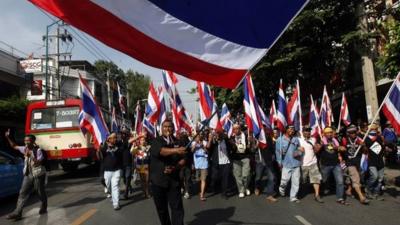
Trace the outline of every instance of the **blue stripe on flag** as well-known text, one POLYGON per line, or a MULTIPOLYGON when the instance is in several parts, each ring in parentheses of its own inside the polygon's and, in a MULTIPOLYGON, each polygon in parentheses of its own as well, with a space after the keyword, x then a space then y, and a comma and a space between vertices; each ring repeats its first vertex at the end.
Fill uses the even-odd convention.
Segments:
POLYGON ((389 95, 389 101, 391 102, 398 112, 400 112, 400 91, 397 87, 396 85, 395 85, 392 90, 390 94, 389 95))
POLYGON ((228 1, 220 0, 187 0, 183 1, 171 0, 149 0, 169 14, 191 25, 216 36, 232 42, 246 46, 258 48, 269 48, 279 36, 286 26, 308 0, 281 0, 277 1, 259 0, 232 0, 228 1))
POLYGON ((97 125, 102 136, 102 139, 105 140, 108 133, 107 129, 104 125, 100 116, 96 109, 97 107, 95 103, 93 102, 91 98, 84 93, 82 97, 83 107, 83 111, 85 112, 94 118, 95 122, 97 125))

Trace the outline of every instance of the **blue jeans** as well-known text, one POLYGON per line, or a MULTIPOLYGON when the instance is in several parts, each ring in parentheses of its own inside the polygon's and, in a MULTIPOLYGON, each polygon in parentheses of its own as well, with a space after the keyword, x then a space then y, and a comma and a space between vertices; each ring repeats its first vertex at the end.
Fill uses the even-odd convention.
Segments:
POLYGON ((262 190, 262 179, 265 174, 267 177, 267 182, 264 190, 268 196, 274 195, 275 177, 274 172, 273 174, 272 166, 267 165, 259 162, 257 162, 256 167, 255 185, 257 189, 262 190))
POLYGON ((369 178, 367 183, 368 189, 372 194, 379 194, 381 189, 383 178, 384 180, 384 168, 378 170, 377 167, 369 167, 369 178))
POLYGON ((332 173, 333 173, 336 185, 336 197, 339 201, 339 199, 343 199, 344 192, 344 188, 343 173, 341 168, 340 165, 335 165, 337 166, 321 166, 322 180, 326 187, 326 183, 332 173))
POLYGON ((297 194, 299 189, 300 179, 301 174, 300 171, 300 167, 293 168, 289 168, 283 167, 282 169, 281 182, 279 188, 280 193, 283 195, 284 195, 286 188, 288 182, 291 181, 290 198, 290 200, 295 200, 293 199, 297 198, 297 194))

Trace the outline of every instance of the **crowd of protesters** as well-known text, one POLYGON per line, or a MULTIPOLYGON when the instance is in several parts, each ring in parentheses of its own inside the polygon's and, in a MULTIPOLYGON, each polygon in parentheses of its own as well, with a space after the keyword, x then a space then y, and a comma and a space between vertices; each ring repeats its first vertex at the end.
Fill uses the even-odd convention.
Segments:
MULTIPOLYGON (((310 127, 303 127, 302 132, 298 131, 292 126, 288 126, 282 131, 265 129, 267 136, 267 144, 262 146, 242 124, 235 123, 230 137, 221 129, 205 128, 189 134, 186 130, 170 131, 168 135, 152 138, 145 132, 129 136, 128 130, 123 130, 118 141, 114 141, 117 135, 111 134, 102 150, 105 183, 112 198, 115 209, 119 209, 118 194, 115 190, 121 176, 124 180, 125 186, 124 198, 128 198, 132 190, 130 183, 133 171, 138 174, 145 198, 149 198, 153 195, 158 210, 162 213, 162 219, 167 221, 165 213, 167 201, 161 193, 165 190, 171 195, 171 188, 166 186, 172 182, 174 188, 179 187, 179 194, 188 199, 196 195, 202 201, 206 201, 208 196, 218 193, 225 199, 237 195, 239 199, 253 194, 257 196, 264 195, 267 201, 272 203, 287 195, 290 202, 299 203, 301 198, 312 189, 315 201, 324 204, 324 197, 331 192, 335 194, 337 204, 348 205, 348 198, 357 198, 360 203, 366 205, 372 200, 380 200, 383 189, 385 160, 390 161, 396 160, 397 146, 397 137, 389 123, 383 130, 376 124, 361 124, 361 126, 350 125, 337 132, 335 128, 326 127, 318 137, 312 137, 310 127), (166 149, 178 149, 175 158, 163 152, 164 146, 170 146, 166 149), (177 158, 185 160, 178 166, 177 158), (122 175, 115 170, 122 170, 122 175), (160 170, 161 175, 153 170, 160 170), (111 160, 120 157, 120 160, 111 160), (173 166, 167 165, 174 162, 173 166)), ((181 204, 176 201, 172 201, 176 206, 181 204)))
MULTIPOLYGON (((324 197, 331 192, 336 194, 336 202, 343 205, 349 205, 347 199, 356 197, 361 204, 368 205, 371 200, 382 200, 385 163, 399 162, 398 137, 389 123, 382 129, 376 124, 349 125, 337 132, 335 128, 329 127, 323 129, 322 134, 315 137, 311 136, 311 127, 304 126, 301 133, 292 126, 288 126, 282 131, 275 129, 271 130, 264 128, 267 135, 267 144, 260 145, 243 124, 235 123, 230 138, 223 129, 204 128, 190 133, 185 130, 174 131, 172 121, 167 120, 162 124, 160 136, 153 138, 144 130, 141 134, 132 133, 125 129, 118 133, 111 133, 104 144, 99 148, 98 154, 101 164, 101 174, 102 182, 115 210, 120 209, 120 179, 124 182, 123 198, 128 200, 133 194, 132 178, 140 182, 145 198, 153 197, 160 220, 164 224, 181 224, 184 215, 181 196, 187 199, 197 195, 200 201, 206 201, 208 196, 218 194, 224 199, 232 197, 245 198, 253 193, 257 196, 263 195, 268 202, 274 203, 288 194, 290 202, 299 203, 301 198, 312 188, 315 201, 324 204, 324 197), (169 215, 168 205, 171 209, 171 219, 169 215)), ((42 201, 41 214, 47 213, 47 200, 44 184, 45 171, 41 162, 43 158, 40 148, 36 146, 34 136, 26 136, 25 147, 18 146, 8 138, 9 133, 5 133, 12 147, 24 153, 26 169, 23 183, 15 212, 9 215, 8 219, 20 219, 23 207, 34 184, 42 201)))

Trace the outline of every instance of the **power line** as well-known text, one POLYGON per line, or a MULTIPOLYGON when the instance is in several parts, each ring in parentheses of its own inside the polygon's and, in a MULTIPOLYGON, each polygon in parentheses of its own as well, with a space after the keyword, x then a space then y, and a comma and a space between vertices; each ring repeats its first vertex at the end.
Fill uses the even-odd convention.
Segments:
MULTIPOLYGON (((93 47, 96 49, 97 49, 98 52, 101 53, 102 56, 110 61, 112 61, 111 58, 110 58, 91 40, 88 37, 84 32, 80 31, 82 34, 82 35, 92 46, 93 47)), ((71 28, 72 31, 78 30, 72 27, 71 28)), ((76 32, 76 33, 78 36, 80 35, 76 32)))

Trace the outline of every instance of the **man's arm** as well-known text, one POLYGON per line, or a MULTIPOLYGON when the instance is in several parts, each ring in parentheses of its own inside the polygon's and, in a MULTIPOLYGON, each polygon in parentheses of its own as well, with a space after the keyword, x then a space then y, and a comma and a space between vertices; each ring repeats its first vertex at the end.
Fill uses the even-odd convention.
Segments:
POLYGON ((15 150, 19 151, 19 147, 15 142, 11 140, 9 136, 10 134, 10 129, 9 129, 5 132, 5 136, 10 146, 15 150))
POLYGON ((166 157, 166 156, 175 155, 182 155, 186 154, 186 147, 169 148, 163 147, 162 147, 160 151, 160 155, 166 157))

